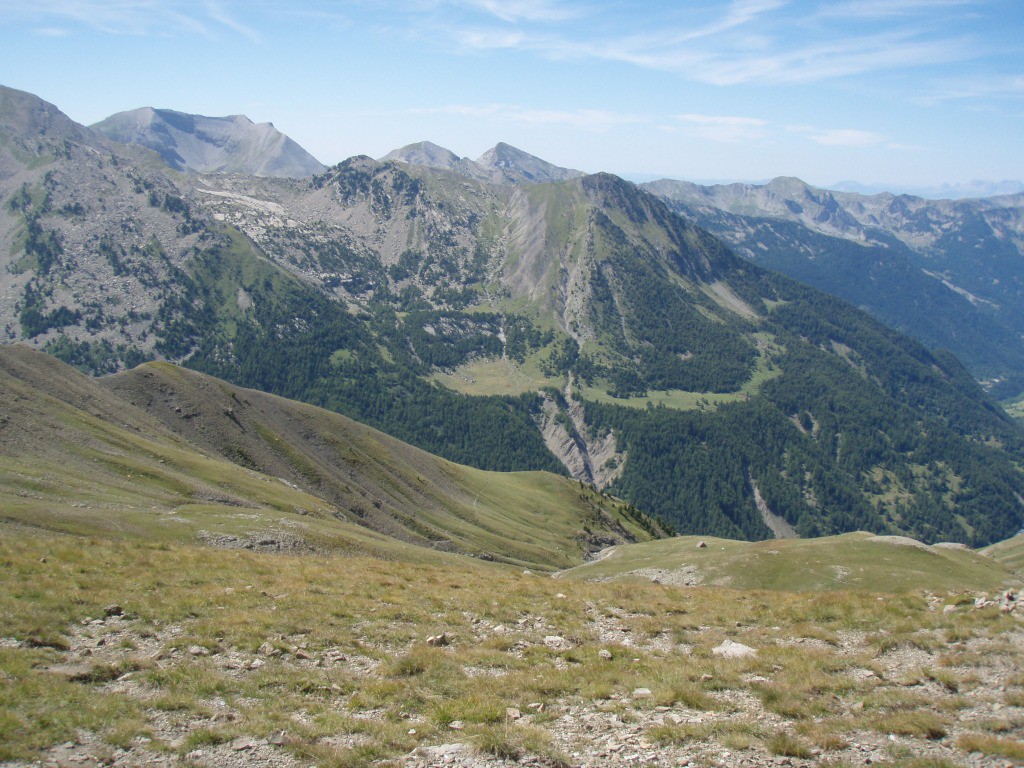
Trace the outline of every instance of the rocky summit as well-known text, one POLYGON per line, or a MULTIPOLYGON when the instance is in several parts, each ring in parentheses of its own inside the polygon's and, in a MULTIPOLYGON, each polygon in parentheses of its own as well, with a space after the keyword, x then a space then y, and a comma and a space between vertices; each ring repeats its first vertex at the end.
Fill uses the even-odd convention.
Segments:
POLYGON ((301 147, 269 123, 256 124, 243 115, 211 117, 183 113, 171 110, 147 107, 115 114, 92 126, 94 130, 115 141, 125 144, 137 144, 156 151, 172 169, 200 173, 234 173, 258 176, 285 177, 307 177, 323 171, 325 167, 301 147))

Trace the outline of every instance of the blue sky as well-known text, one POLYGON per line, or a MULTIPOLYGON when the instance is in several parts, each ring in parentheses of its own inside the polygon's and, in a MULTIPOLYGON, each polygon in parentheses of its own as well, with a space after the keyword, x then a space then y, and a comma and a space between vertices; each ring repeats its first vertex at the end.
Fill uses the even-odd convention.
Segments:
POLYGON ((634 176, 648 174, 698 180, 759 180, 790 174, 824 187, 848 179, 900 189, 984 180, 1024 179, 1024 2, 1020 0, 715 0, 640 3, 597 0, 417 0, 330 2, 326 0, 0 0, 0 83, 36 93, 86 125, 119 111, 150 105, 208 115, 245 114, 257 122, 270 121, 329 165, 354 154, 380 155, 425 138, 472 158, 503 140, 562 166, 634 176))

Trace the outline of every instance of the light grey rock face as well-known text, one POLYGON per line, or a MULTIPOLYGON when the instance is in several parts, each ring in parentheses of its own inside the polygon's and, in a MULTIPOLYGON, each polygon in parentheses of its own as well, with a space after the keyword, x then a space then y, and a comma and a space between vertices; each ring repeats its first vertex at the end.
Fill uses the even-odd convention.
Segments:
POLYGON ((477 165, 490 171, 493 181, 498 182, 503 181, 513 183, 544 183, 562 181, 581 177, 586 175, 581 171, 559 167, 505 143, 499 143, 476 160, 477 165))
POLYGON ((209 117, 147 107, 114 115, 95 125, 93 129, 118 142, 145 146, 159 153, 166 163, 177 170, 204 173, 238 173, 262 176, 301 178, 322 172, 326 167, 270 123, 255 124, 245 116, 209 117))
POLYGON ((381 163, 394 161, 434 168, 452 169, 458 167, 463 160, 452 151, 428 141, 421 141, 392 151, 380 159, 381 163))
POLYGON ((447 170, 467 178, 498 185, 512 185, 556 182, 579 178, 587 174, 580 171, 557 166, 505 143, 499 143, 474 161, 468 158, 461 158, 449 150, 427 141, 423 141, 394 150, 381 158, 381 162, 398 162, 427 167, 447 170))
POLYGON ((396 162, 450 171, 460 176, 480 181, 490 181, 490 175, 488 171, 469 158, 461 158, 452 151, 428 141, 422 141, 394 150, 381 158, 379 162, 396 162))

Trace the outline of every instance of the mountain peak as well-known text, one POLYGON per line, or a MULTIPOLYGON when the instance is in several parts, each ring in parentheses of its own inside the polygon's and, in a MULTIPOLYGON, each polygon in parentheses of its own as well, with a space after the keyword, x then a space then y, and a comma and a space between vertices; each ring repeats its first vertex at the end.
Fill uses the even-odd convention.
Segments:
POLYGON ((392 151, 380 158, 381 162, 395 161, 435 168, 454 169, 460 164, 461 158, 450 150, 428 141, 419 141, 392 151))
POLYGON ((87 129, 70 119, 55 106, 33 94, 0 85, 0 130, 25 137, 69 138, 78 141, 84 140, 88 133, 87 129))
POLYGON ((479 157, 476 164, 492 172, 495 181, 510 183, 541 183, 561 181, 586 175, 581 171, 560 167, 555 165, 504 142, 500 142, 479 157))
POLYGON ((256 124, 245 115, 236 114, 223 117, 211 117, 186 113, 173 110, 144 107, 113 115, 91 127, 110 138, 122 143, 143 145, 159 153, 166 163, 177 170, 204 173, 237 173, 281 177, 303 177, 322 172, 326 168, 301 147, 268 122, 256 124))

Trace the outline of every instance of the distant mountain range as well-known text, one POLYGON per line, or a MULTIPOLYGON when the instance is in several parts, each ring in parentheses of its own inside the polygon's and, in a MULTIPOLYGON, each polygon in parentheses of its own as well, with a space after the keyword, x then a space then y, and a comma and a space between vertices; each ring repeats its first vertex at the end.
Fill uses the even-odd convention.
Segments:
POLYGON ((475 161, 465 158, 460 158, 451 151, 430 142, 424 141, 395 150, 381 158, 381 162, 393 161, 450 171, 476 180, 499 184, 506 183, 546 183, 566 180, 585 176, 583 172, 559 167, 504 143, 499 143, 475 161))
POLYGON ((851 301, 893 326, 916 337, 931 347, 951 350, 965 362, 977 378, 985 381, 1004 397, 1024 391, 1024 319, 1024 194, 973 200, 936 200, 886 193, 869 196, 814 188, 795 178, 778 178, 764 185, 737 184, 702 186, 683 181, 661 180, 641 185, 666 201, 677 212, 692 219, 724 239, 745 257, 851 301))
POLYGON ((201 173, 234 173, 278 177, 306 177, 323 171, 326 167, 270 123, 255 124, 245 116, 209 117, 146 107, 115 114, 92 126, 94 130, 115 141, 126 144, 137 144, 156 151, 169 166, 177 170, 201 173))
MULTIPOLYGON (((729 246, 651 192, 609 174, 580 175, 501 144, 477 161, 464 161, 436 147, 416 144, 386 162, 357 156, 307 178, 171 171, 156 153, 75 124, 34 96, 0 90, 0 235, 0 338, 26 342, 92 373, 114 372, 153 359, 171 360, 212 377, 335 410, 445 458, 488 470, 550 470, 599 487, 688 533, 764 539, 782 532, 811 536, 859 529, 981 544, 1009 537, 1024 523, 1024 432, 991 402, 952 355, 934 353, 840 300, 736 256, 729 246)), ((837 198, 787 182, 745 195, 797 219, 756 218, 758 225, 831 228, 827 237, 849 245, 842 233, 865 227, 837 198)), ((299 474, 312 470, 303 455, 290 454, 299 474)), ((893 204, 870 215, 898 215, 893 204)), ((920 237, 942 240, 929 225, 920 237)))
POLYGON ((982 180, 976 180, 966 183, 919 187, 911 186, 901 186, 897 187, 875 184, 866 184, 854 181, 843 181, 832 184, 829 188, 837 191, 858 193, 864 195, 872 195, 889 192, 940 200, 952 200, 970 198, 979 198, 1018 194, 1024 192, 1024 182, 1017 180, 990 181, 982 180))

